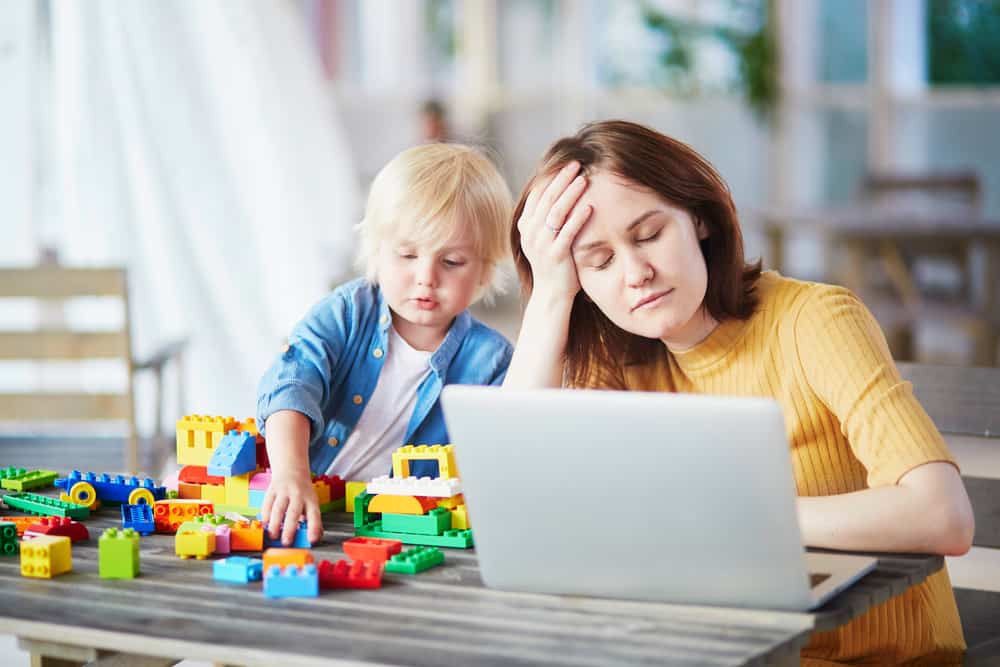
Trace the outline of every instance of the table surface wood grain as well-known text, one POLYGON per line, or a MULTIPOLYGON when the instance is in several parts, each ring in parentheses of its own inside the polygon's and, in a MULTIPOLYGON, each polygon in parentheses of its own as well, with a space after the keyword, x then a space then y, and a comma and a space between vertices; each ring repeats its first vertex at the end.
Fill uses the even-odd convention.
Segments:
MULTIPOLYGON (((87 647, 133 655, 192 658, 231 664, 268 664, 539 665, 676 664, 725 665, 798 664, 798 652, 814 629, 834 628, 919 582, 944 564, 940 556, 882 555, 877 570, 814 614, 661 604, 498 591, 482 586, 474 551, 447 549, 445 565, 414 576, 386 574, 382 590, 324 590, 318 599, 264 599, 259 582, 244 586, 213 581, 211 561, 183 560, 173 555, 173 536, 153 535, 141 539, 141 575, 133 580, 103 580, 97 577, 97 538, 104 529, 118 524, 115 510, 108 507, 86 522, 92 539, 73 546, 73 572, 50 580, 22 578, 17 557, 0 557, 0 632, 20 636, 33 646, 43 641, 66 647, 87 647)), ((316 560, 345 558, 339 545, 354 534, 348 514, 334 513, 324 516, 325 538, 315 549, 316 560)))

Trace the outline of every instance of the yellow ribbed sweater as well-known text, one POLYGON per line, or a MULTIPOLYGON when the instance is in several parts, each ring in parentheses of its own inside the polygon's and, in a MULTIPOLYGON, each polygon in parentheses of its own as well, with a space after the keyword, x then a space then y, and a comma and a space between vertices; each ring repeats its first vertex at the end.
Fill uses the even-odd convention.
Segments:
MULTIPOLYGON (((765 397, 777 399, 784 412, 798 494, 805 496, 842 494, 870 487, 895 484, 910 469, 933 460, 954 462, 943 439, 913 394, 910 383, 901 380, 877 323, 857 298, 843 288, 788 279, 766 271, 757 283, 761 306, 748 321, 723 321, 709 337, 690 350, 669 355, 663 362, 625 368, 624 381, 627 389, 765 397)), ((959 664, 965 644, 947 569, 834 631, 815 634, 802 654, 802 665, 824 665, 827 661, 875 664, 959 664)))

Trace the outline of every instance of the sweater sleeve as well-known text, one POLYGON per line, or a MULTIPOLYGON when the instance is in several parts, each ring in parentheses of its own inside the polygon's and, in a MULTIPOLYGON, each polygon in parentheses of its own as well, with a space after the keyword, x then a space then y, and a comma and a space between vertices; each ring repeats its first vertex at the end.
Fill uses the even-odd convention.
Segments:
POLYGON ((849 291, 840 287, 822 286, 808 292, 795 320, 794 331, 796 352, 806 383, 835 416, 854 454, 867 470, 867 482, 870 487, 893 485, 910 470, 925 463, 945 461, 957 466, 939 432, 915 397, 910 383, 903 381, 892 359, 881 329, 868 309, 849 291))

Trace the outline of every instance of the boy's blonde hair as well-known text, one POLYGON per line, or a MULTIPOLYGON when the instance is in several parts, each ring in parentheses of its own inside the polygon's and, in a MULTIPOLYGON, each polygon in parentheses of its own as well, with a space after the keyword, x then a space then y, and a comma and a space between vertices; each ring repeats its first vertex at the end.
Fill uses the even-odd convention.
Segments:
POLYGON ((475 294, 490 300, 494 294, 502 291, 503 272, 497 266, 509 258, 509 232, 512 198, 508 185, 494 164, 480 151, 467 145, 438 143, 417 146, 404 151, 391 160, 375 177, 369 193, 364 218, 358 227, 361 242, 357 265, 370 281, 377 282, 376 257, 382 243, 395 237, 439 249, 458 233, 461 225, 470 225, 474 250, 483 263, 489 282, 475 294))

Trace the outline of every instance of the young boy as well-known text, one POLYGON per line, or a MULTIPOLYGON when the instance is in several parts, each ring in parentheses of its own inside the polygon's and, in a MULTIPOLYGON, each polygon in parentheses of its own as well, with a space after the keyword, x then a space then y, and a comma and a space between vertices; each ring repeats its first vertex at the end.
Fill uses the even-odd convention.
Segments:
POLYGON ((496 264, 509 255, 507 236, 512 199, 505 181, 490 161, 471 147, 454 144, 429 144, 406 150, 387 164, 373 181, 360 231, 362 247, 357 261, 366 277, 341 285, 315 306, 295 328, 284 351, 261 380, 258 389, 257 424, 263 424, 273 477, 262 507, 262 518, 272 538, 291 543, 300 516, 306 516, 310 541, 316 542, 323 535, 319 507, 310 472, 336 474, 347 480, 365 480, 390 472, 392 451, 405 444, 444 444, 449 442, 438 399, 444 384, 501 384, 511 357, 511 345, 502 335, 470 317, 466 307, 481 297, 491 298, 497 278, 496 264))

